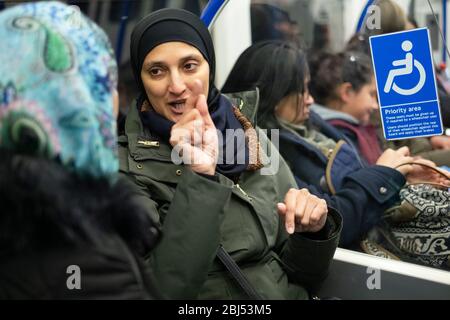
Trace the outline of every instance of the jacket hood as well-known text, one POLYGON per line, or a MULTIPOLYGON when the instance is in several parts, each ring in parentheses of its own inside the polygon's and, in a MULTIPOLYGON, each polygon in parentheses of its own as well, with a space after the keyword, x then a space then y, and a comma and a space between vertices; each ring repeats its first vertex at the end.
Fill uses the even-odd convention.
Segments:
POLYGON ((353 124, 359 124, 358 120, 352 116, 346 113, 331 109, 319 104, 313 104, 310 108, 326 121, 333 120, 343 120, 349 122, 353 124))

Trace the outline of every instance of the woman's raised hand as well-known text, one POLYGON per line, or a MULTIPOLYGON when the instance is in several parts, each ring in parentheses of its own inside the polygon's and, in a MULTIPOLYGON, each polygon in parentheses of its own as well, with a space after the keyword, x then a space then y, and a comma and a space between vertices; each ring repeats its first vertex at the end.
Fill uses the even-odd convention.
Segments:
MULTIPOLYGON (((193 171, 203 174, 214 175, 218 157, 218 137, 216 128, 210 116, 205 95, 201 94, 202 90, 202 86, 200 81, 194 81, 194 87, 190 89, 192 93, 186 101, 187 109, 188 110, 172 128, 171 132, 170 143, 173 147, 172 158, 177 157, 173 160, 180 160, 191 167, 193 171)), ((180 161, 173 161, 176 163, 180 161)))

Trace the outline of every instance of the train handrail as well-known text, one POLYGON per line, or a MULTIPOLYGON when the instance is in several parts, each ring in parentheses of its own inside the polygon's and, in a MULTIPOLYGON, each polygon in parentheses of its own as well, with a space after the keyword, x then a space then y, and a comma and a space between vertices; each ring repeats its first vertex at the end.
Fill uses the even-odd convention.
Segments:
POLYGON ((207 4, 201 15, 201 18, 208 27, 209 29, 213 25, 215 21, 220 14, 220 13, 226 5, 227 4, 229 0, 210 0, 207 4))
POLYGON ((368 0, 368 1, 362 12, 357 24, 356 33, 359 33, 361 30, 365 21, 366 16, 369 8, 375 1, 376 0, 368 0))

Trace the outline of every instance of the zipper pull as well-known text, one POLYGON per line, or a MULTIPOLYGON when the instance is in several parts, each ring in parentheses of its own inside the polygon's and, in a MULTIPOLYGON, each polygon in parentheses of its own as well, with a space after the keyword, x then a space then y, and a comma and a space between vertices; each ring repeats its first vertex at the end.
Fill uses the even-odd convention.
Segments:
POLYGON ((241 188, 239 184, 237 184, 235 185, 237 189, 239 189, 244 196, 250 201, 252 201, 252 198, 241 188))
POLYGON ((144 146, 149 147, 159 147, 160 145, 159 141, 140 140, 139 139, 137 143, 144 146))

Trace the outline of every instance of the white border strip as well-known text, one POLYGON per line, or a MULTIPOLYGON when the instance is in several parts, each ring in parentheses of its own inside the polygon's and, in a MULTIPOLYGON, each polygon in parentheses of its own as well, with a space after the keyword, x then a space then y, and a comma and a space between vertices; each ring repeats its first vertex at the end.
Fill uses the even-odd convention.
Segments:
POLYGON ((405 105, 407 106, 416 107, 416 105, 421 104, 423 104, 433 102, 438 102, 438 99, 435 100, 421 101, 413 103, 409 103, 393 105, 387 105, 382 107, 382 108, 380 106, 380 109, 390 108, 392 107, 405 106, 405 105))
POLYGON ((334 256, 335 260, 378 269, 407 276, 443 284, 450 286, 450 272, 440 270, 433 268, 400 261, 391 260, 345 249, 338 248, 334 256))

